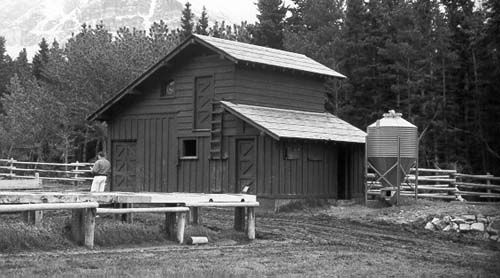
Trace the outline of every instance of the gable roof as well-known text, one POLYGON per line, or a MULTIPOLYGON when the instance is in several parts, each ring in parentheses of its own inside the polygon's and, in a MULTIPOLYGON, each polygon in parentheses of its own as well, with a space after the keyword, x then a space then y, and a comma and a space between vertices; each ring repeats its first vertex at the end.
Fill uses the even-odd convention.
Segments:
POLYGON ((237 61, 244 61, 254 63, 307 72, 331 77, 346 78, 345 76, 302 54, 291 52, 245 43, 206 36, 196 34, 192 35, 205 43, 221 51, 226 55, 237 61))
POLYGON ((326 112, 322 113, 283 109, 241 104, 237 104, 226 101, 221 101, 224 108, 237 117, 267 134, 278 141, 281 138, 318 140, 347 142, 356 143, 365 143, 366 133, 332 114, 326 112))
POLYGON ((199 44, 204 46, 236 64, 240 62, 272 66, 292 70, 309 73, 325 77, 346 78, 345 76, 327 67, 304 55, 245 43, 232 41, 195 34, 193 34, 155 64, 149 68, 137 78, 124 87, 116 94, 109 99, 99 108, 93 113, 87 117, 87 120, 92 121, 100 118, 102 114, 125 96, 132 91, 133 88, 142 82, 152 74, 173 59, 186 48, 193 44, 199 44))

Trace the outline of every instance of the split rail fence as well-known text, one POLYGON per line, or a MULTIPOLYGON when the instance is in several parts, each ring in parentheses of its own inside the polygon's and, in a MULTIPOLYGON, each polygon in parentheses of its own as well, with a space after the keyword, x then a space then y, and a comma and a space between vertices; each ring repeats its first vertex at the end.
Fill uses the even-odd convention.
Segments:
POLYGON ((13 159, 0 159, 0 179, 4 178, 11 179, 22 179, 26 180, 33 179, 74 182, 76 184, 80 182, 91 182, 93 178, 92 178, 90 169, 93 165, 93 163, 82 163, 78 162, 72 163, 54 163, 18 161, 13 159))
MULTIPOLYGON (((456 170, 436 169, 431 169, 419 168, 417 173, 415 168, 412 168, 401 184, 400 196, 420 198, 428 198, 463 201, 470 202, 479 202, 500 201, 500 177, 495 177, 491 174, 479 175, 474 175, 458 173, 456 170)), ((367 190, 367 196, 381 196, 385 190, 389 190, 392 188, 387 188, 379 181, 377 181, 375 173, 368 173, 366 186, 367 190)))

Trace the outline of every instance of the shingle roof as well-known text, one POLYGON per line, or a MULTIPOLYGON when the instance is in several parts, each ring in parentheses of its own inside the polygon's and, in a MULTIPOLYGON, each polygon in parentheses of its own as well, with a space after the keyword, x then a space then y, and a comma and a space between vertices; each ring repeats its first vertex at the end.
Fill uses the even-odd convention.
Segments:
POLYGON ((266 133, 275 139, 286 138, 334 141, 360 143, 365 143, 366 133, 332 114, 326 112, 322 113, 283 109, 241 104, 237 104, 226 101, 221 101, 224 107, 231 113, 266 133))
POLYGON ((345 76, 325 66, 302 54, 280 50, 239 42, 221 39, 202 35, 194 34, 194 36, 222 51, 226 54, 238 61, 243 61, 267 65, 296 70, 334 77, 341 78, 346 78, 345 76))
POLYGON ((235 63, 246 62, 272 66, 316 74, 322 76, 327 76, 341 78, 345 78, 345 76, 323 65, 304 55, 255 45, 193 34, 164 57, 145 71, 137 78, 126 85, 116 94, 109 99, 99 108, 93 113, 86 118, 91 121, 101 118, 104 113, 129 93, 133 91, 132 89, 143 81, 174 58, 191 45, 196 44, 203 45, 231 61, 235 63))

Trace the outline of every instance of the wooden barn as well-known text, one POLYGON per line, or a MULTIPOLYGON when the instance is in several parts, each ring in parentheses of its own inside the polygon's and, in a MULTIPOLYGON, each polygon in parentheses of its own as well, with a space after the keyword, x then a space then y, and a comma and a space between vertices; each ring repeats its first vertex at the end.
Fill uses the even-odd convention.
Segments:
POLYGON ((364 197, 363 173, 365 133, 324 110, 325 94, 324 81, 328 78, 346 78, 335 71, 303 55, 259 46, 193 34, 161 60, 121 90, 87 119, 106 121, 109 128, 109 154, 112 165, 111 191, 138 191, 228 193, 240 192, 246 186, 261 199, 320 198, 347 199, 364 197))

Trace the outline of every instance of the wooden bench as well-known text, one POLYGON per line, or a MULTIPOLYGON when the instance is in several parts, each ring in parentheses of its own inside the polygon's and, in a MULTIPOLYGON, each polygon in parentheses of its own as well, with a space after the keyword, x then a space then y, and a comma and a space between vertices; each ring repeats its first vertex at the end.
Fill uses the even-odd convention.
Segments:
POLYGON ((186 215, 189 211, 189 207, 147 207, 143 208, 98 208, 96 212, 99 214, 116 214, 139 213, 166 213, 166 228, 168 236, 172 239, 176 239, 181 245, 184 241, 184 233, 186 222, 186 215), (177 229, 174 229, 176 225, 177 229))
MULTIPOLYGON (((35 174, 34 178, 30 179, 23 179, 13 178, 13 176, 7 176, 9 174, 3 174, 9 179, 0 179, 0 191, 7 190, 38 190, 42 188, 42 182, 40 178, 38 173, 35 174)), ((30 224, 38 225, 41 223, 43 216, 43 211, 24 211, 23 214, 24 221, 30 224)))
POLYGON ((72 238, 78 244, 82 244, 90 248, 93 248, 94 240, 95 218, 96 210, 99 205, 97 202, 77 202, 73 203, 67 202, 69 203, 44 203, 22 204, 0 204, 0 212, 25 212, 51 210, 61 210, 65 209, 72 210, 72 219, 71 224, 72 238))
POLYGON ((186 203, 186 206, 190 208, 191 212, 191 222, 195 224, 199 224, 199 208, 206 207, 235 207, 234 224, 234 229, 238 231, 245 231, 245 207, 246 209, 246 230, 248 238, 251 240, 255 239, 255 213, 254 208, 259 206, 259 202, 247 201, 248 202, 243 201, 241 202, 206 202, 186 203))

